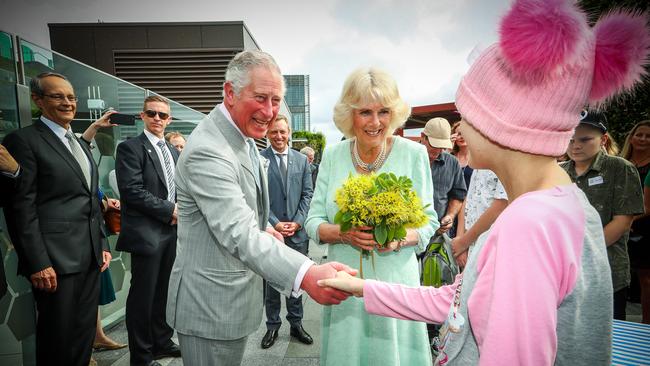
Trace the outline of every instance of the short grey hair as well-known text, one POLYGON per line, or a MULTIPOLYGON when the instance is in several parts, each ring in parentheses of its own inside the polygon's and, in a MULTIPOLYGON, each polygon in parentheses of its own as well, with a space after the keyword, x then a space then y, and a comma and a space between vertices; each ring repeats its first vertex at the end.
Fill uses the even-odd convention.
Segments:
POLYGON ((315 155, 315 150, 308 146, 304 146, 299 152, 305 155, 311 154, 315 155))
POLYGON ((39 96, 43 96, 45 92, 42 85, 42 79, 49 77, 56 77, 60 78, 69 82, 67 78, 63 75, 59 73, 51 72, 44 72, 39 74, 35 77, 31 79, 30 84, 31 93, 39 96))
MULTIPOLYGON (((247 86, 250 82, 249 72, 256 67, 265 67, 276 72, 281 76, 282 76, 281 70, 271 55, 265 52, 257 50, 247 50, 237 53, 229 63, 226 69, 224 87, 226 83, 231 84, 235 94, 239 95, 242 89, 247 86)), ((284 96, 285 88, 284 78, 281 77, 282 83, 282 93, 284 96)), ((224 88, 223 93, 225 93, 225 88, 224 88)))

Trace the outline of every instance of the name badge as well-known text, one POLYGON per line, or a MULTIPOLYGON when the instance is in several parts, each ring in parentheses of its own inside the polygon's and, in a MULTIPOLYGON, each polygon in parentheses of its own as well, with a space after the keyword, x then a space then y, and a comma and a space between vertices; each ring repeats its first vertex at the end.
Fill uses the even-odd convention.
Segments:
POLYGON ((604 180, 602 176, 597 176, 588 179, 588 185, 590 186, 599 185, 604 183, 604 180))

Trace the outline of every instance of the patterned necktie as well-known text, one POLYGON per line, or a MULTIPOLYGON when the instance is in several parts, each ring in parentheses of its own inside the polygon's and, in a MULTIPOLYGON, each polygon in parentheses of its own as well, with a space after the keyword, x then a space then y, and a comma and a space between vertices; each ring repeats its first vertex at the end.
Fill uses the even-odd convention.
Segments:
POLYGON ((255 180, 257 185, 261 187, 259 173, 260 168, 260 164, 259 159, 257 155, 257 149, 255 143, 253 139, 248 139, 247 142, 249 146, 249 153, 251 160, 253 166, 252 166, 254 173, 255 180))
POLYGON ((91 184, 90 169, 88 160, 79 143, 71 129, 68 129, 65 135, 68 141, 70 148, 72 154, 79 165, 81 169, 85 179, 88 187, 90 188, 91 184))
POLYGON ((277 158, 278 156, 279 161, 278 165, 281 173, 281 177, 283 186, 286 191, 287 175, 287 167, 285 163, 283 157, 285 154, 276 153, 277 158))
POLYGON ((165 147, 165 142, 160 139, 157 144, 160 149, 162 153, 166 175, 167 184, 168 192, 168 199, 171 203, 176 201, 176 193, 174 179, 174 172, 172 168, 171 159, 168 151, 165 147))

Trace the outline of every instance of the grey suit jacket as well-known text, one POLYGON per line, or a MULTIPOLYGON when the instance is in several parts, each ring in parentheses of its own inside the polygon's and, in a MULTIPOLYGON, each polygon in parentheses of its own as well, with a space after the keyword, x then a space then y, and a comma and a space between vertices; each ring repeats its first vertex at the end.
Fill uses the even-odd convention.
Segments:
POLYGON ((261 322, 263 305, 262 276, 283 295, 289 296, 300 267, 308 259, 262 231, 268 224, 268 195, 265 170, 269 162, 260 156, 260 169, 261 187, 256 184, 246 142, 240 133, 226 118, 216 106, 192 133, 178 162, 175 176, 179 216, 178 227, 177 254, 170 278, 167 309, 167 322, 182 334, 218 340, 239 339, 255 331, 261 322))
POLYGON ((274 226, 281 221, 288 221, 295 222, 301 225, 301 229, 292 236, 285 238, 285 242, 288 242, 297 244, 307 242, 309 239, 304 228, 304 222, 307 216, 313 192, 311 176, 311 170, 308 162, 306 156, 292 149, 289 149, 287 159, 287 186, 285 191, 283 187, 281 175, 277 162, 277 159, 271 146, 264 150, 260 154, 269 160, 268 179, 270 202, 270 206, 269 223, 274 226))

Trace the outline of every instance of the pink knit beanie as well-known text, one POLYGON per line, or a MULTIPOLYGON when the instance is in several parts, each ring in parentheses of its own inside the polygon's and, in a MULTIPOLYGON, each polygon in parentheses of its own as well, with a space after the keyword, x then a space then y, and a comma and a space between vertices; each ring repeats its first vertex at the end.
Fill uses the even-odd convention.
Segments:
POLYGON ((647 26, 647 15, 621 11, 611 12, 600 19, 592 30, 587 24, 586 15, 569 0, 518 0, 502 20, 500 28, 500 42, 489 47, 481 54, 461 81, 456 96, 456 106, 464 119, 493 142, 511 149, 539 155, 558 156, 564 153, 575 128, 579 122, 581 111, 589 104, 596 107, 622 92, 630 90, 645 72, 644 68, 650 47, 650 36, 647 26))

